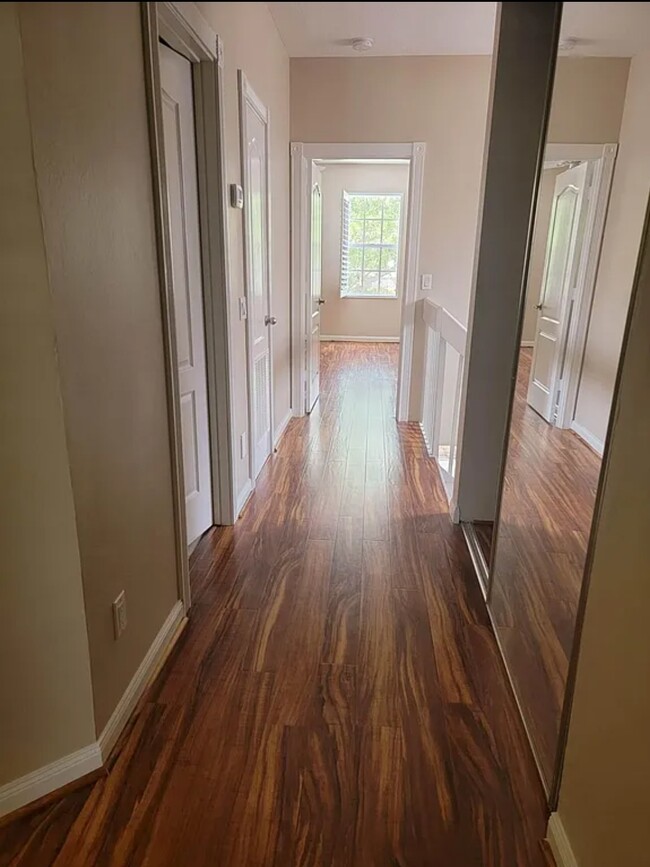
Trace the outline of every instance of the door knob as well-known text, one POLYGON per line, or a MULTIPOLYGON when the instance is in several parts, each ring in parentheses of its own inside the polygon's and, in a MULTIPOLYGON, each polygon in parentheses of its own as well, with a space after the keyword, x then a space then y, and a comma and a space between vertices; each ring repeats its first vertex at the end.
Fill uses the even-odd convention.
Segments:
POLYGON ((277 324, 277 317, 273 316, 266 315, 264 321, 265 325, 273 325, 277 324))
POLYGON ((537 310, 541 310, 543 308, 543 304, 541 303, 539 303, 535 305, 535 307, 537 310))
POLYGON ((326 303, 325 299, 321 298, 318 299, 318 304, 321 305, 325 304, 326 303))

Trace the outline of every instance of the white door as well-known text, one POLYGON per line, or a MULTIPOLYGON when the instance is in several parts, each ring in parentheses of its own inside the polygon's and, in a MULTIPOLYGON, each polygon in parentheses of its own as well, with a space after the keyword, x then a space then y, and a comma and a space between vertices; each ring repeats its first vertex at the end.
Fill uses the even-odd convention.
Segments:
POLYGON ((310 287, 308 302, 307 333, 308 337, 307 358, 307 399, 306 412, 311 412, 319 396, 320 384, 320 359, 321 305, 325 303, 321 296, 322 286, 322 201, 321 172, 317 166, 312 166, 311 218, 310 259, 310 287))
POLYGON ((177 352, 188 544, 198 538, 213 522, 205 344, 199 226, 197 172, 191 63, 161 42, 159 46, 166 174, 171 231, 172 284, 177 352))
POLYGON ((538 313, 531 371, 528 390, 528 404, 550 423, 554 422, 557 410, 563 352, 572 306, 578 269, 579 247, 579 236, 583 222, 581 218, 583 206, 586 201, 585 191, 588 164, 584 162, 559 174, 556 179, 547 246, 545 268, 541 296, 537 305, 538 313))
POLYGON ((242 77, 244 148, 244 201, 247 290, 249 323, 248 332, 250 358, 251 404, 253 455, 253 477, 256 478, 272 450, 272 395, 271 328, 275 321, 270 309, 268 198, 269 186, 267 153, 268 143, 268 113, 242 77))

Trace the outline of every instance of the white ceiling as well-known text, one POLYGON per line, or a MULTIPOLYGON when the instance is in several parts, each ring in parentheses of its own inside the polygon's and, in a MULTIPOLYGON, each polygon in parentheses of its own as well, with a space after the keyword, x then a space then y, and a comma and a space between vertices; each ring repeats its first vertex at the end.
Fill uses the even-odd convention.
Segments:
MULTIPOLYGON (((290 2, 268 4, 288 52, 291 57, 491 54, 492 49, 496 2, 290 2), (352 39, 369 35, 375 39, 374 47, 361 55, 350 47, 352 39)), ((570 2, 564 4, 562 38, 575 37, 579 42, 569 54, 580 56, 631 56, 650 46, 650 2, 570 2)))

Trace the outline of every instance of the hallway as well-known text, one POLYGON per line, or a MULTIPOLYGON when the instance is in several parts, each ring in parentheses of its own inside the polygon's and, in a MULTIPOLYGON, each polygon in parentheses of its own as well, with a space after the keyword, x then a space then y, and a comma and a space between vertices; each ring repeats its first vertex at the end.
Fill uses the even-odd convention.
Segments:
POLYGON ((236 526, 215 529, 205 536, 192 557, 193 606, 189 624, 117 750, 108 776, 0 830, 0 865, 166 865, 200 867, 257 865, 349 867, 539 867, 546 863, 540 845, 547 821, 544 799, 459 529, 450 524, 443 488, 416 426, 394 423, 397 344, 322 344, 321 398, 310 418, 293 419, 277 451, 261 472, 257 489, 236 526))

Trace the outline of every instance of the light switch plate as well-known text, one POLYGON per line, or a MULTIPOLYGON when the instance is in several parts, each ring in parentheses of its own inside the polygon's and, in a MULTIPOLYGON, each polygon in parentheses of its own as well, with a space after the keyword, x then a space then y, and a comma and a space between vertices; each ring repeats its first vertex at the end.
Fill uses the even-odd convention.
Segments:
POLYGON ((432 288, 432 274, 421 274, 421 291, 430 291, 432 288))

